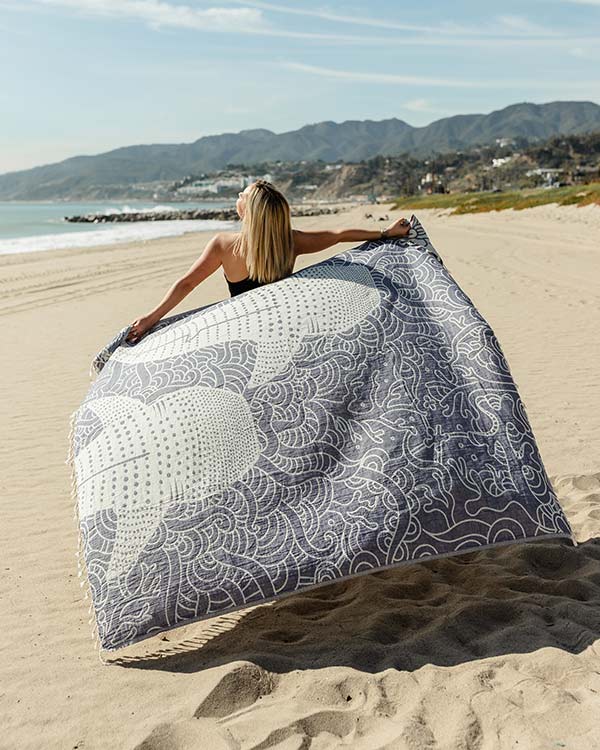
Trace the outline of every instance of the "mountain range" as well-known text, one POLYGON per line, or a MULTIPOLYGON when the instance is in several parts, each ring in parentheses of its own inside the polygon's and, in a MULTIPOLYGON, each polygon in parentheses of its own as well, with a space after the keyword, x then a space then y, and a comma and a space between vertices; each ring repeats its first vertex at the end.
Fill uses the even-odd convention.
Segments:
POLYGON ((600 130, 600 105, 590 101, 557 101, 543 104, 517 103, 487 114, 467 114, 443 118, 421 127, 415 127, 399 119, 348 121, 337 123, 329 121, 306 125, 299 129, 278 134, 266 129, 254 129, 201 137, 192 143, 133 145, 94 155, 75 156, 56 163, 0 175, 0 200, 72 199, 109 197, 128 190, 138 183, 178 180, 186 176, 215 171, 232 164, 251 166, 262 162, 314 160, 354 162, 380 155, 396 155, 406 152, 418 157, 493 143, 496 138, 519 137, 534 141, 560 134, 579 134, 600 130))

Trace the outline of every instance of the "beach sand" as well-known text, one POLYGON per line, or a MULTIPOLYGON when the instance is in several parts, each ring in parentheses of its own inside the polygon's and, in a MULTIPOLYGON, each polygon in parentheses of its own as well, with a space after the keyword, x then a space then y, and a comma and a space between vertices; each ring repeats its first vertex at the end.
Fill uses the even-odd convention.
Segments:
MULTIPOLYGON (((524 403, 546 467, 580 545, 564 540, 520 544, 397 568, 336 583, 214 620, 191 624, 105 656, 111 666, 102 665, 93 644, 88 609, 77 573, 77 538, 66 458, 69 418, 89 388, 88 369, 92 356, 126 324, 155 306, 175 279, 196 259, 210 235, 196 234, 129 245, 0 256, 0 333, 4 367, 0 388, 2 510, 0 528, 0 748, 179 750, 349 748, 361 750, 600 748, 600 286, 600 207, 549 207, 458 216, 437 210, 415 211, 455 279, 489 322, 501 344, 524 403)), ((364 219, 366 214, 410 217, 412 211, 392 212, 385 206, 360 206, 342 214, 294 220, 297 228, 380 227, 385 223, 364 219)), ((169 313, 198 307, 228 296, 221 269, 169 313)), ((340 252, 354 243, 300 258, 296 270, 340 252)))

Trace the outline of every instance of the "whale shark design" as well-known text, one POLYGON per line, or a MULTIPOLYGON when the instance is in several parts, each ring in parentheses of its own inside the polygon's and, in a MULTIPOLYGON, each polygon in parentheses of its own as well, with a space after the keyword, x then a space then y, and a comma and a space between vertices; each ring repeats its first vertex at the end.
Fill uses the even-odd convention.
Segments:
POLYGON ((258 459, 260 452, 258 437, 248 403, 244 398, 228 390, 196 386, 169 393, 149 405, 124 395, 101 397, 87 402, 85 406, 96 414, 104 427, 95 439, 79 450, 74 460, 78 485, 80 519, 88 517, 103 509, 113 509, 117 517, 116 536, 107 572, 109 580, 128 572, 153 535, 169 504, 176 502, 195 502, 226 489, 241 477, 258 459))
POLYGON ((248 386, 257 386, 267 382, 285 369, 306 335, 333 333, 346 330, 359 322, 380 304, 380 294, 367 267, 360 264, 336 264, 306 268, 290 277, 258 288, 208 310, 199 312, 148 335, 135 345, 121 345, 112 355, 113 360, 129 363, 143 363, 160 360, 184 354, 227 341, 250 340, 257 343, 256 360, 248 386))

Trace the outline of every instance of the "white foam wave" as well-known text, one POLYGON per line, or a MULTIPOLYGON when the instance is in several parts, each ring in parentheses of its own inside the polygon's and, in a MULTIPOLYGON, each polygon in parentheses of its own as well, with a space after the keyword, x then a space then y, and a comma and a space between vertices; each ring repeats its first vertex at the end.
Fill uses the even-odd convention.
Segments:
POLYGON ((167 211, 176 211, 180 212, 190 210, 196 210, 197 207, 193 206, 186 208, 177 207, 170 205, 158 205, 146 208, 132 207, 128 205, 125 205, 121 208, 107 208, 101 211, 94 211, 93 213, 104 215, 116 214, 145 213, 153 213, 167 211))
POLYGON ((76 247, 84 248, 108 244, 143 241, 162 237, 177 236, 190 232, 229 230, 235 226, 234 222, 230 222, 214 220, 173 220, 163 221, 116 224, 103 229, 86 230, 63 233, 59 233, 0 240, 0 254, 49 250, 76 247))

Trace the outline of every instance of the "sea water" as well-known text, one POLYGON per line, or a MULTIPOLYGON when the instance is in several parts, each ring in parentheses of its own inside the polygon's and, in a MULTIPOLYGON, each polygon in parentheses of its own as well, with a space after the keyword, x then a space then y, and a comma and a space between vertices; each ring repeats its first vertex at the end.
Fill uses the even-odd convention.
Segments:
POLYGON ((215 209, 231 207, 233 202, 205 202, 160 204, 152 201, 100 201, 96 202, 42 201, 0 201, 0 254, 46 250, 73 247, 86 247, 123 242, 133 242, 163 237, 180 235, 187 232, 214 231, 233 228, 237 225, 233 222, 210 220, 186 220, 123 222, 96 224, 66 222, 63 217, 93 213, 148 212, 179 209, 215 209))

